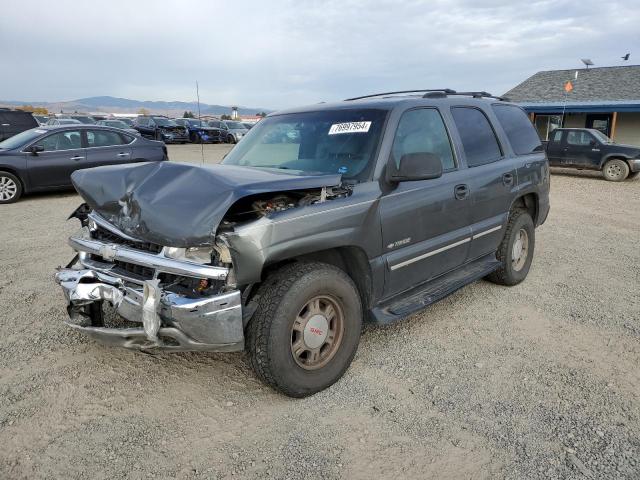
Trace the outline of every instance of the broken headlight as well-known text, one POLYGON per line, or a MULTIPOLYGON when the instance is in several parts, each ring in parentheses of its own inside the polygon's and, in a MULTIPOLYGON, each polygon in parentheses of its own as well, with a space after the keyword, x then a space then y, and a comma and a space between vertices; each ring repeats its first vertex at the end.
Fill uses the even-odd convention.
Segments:
POLYGON ((164 251, 164 255, 169 258, 203 264, 208 264, 212 262, 213 247, 193 247, 187 248, 165 247, 164 251))

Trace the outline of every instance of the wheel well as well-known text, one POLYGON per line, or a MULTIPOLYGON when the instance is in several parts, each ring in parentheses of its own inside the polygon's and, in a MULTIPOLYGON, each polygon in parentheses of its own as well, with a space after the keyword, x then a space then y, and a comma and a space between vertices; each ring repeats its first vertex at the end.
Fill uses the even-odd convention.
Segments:
POLYGON ((305 262, 314 261, 329 264, 337 267, 344 271, 354 282, 360 295, 363 307, 366 311, 371 305, 372 289, 372 276, 367 255, 361 248, 352 246, 344 246, 310 253, 284 260, 270 265, 264 268, 262 276, 263 280, 271 273, 285 265, 295 262, 305 262))
POLYGON ((12 168, 7 168, 3 166, 1 167, 0 168, 0 172, 4 172, 9 173, 13 175, 17 178, 21 185, 22 189, 22 191, 26 193, 26 188, 25 183, 23 179, 18 173, 17 171, 12 168))
POLYGON ((537 194, 533 193, 529 193, 517 198, 512 205, 512 209, 516 208, 520 208, 526 210, 530 215, 533 220, 535 226, 538 222, 538 198, 537 194))

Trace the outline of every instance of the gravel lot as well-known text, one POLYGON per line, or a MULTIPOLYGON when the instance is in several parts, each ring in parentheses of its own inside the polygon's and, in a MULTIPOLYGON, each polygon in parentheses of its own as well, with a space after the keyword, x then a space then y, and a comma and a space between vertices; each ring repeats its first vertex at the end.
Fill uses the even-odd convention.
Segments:
MULTIPOLYGON (((51 278, 56 266, 66 264, 72 256, 65 239, 78 225, 64 220, 81 200, 73 193, 31 196, 0 209, 0 478, 292 478, 585 479, 640 479, 640 180, 608 184, 598 174, 555 171, 552 180, 552 209, 547 223, 537 231, 536 255, 527 281, 511 289, 481 281, 465 288, 419 315, 389 327, 366 327, 357 356, 346 376, 330 389, 303 400, 290 400, 259 383, 242 354, 179 354, 154 356, 104 347, 66 328, 63 296, 51 278)), ((200 146, 170 146, 173 161, 200 161, 200 146)), ((206 163, 218 162, 228 146, 204 146, 206 163)))

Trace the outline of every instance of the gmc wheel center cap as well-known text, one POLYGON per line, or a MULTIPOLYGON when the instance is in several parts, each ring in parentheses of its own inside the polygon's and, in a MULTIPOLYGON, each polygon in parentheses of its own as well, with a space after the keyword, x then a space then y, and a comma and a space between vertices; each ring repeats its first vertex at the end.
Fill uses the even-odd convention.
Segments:
POLYGON ((322 315, 316 314, 309 319, 304 328, 303 339, 307 347, 314 349, 323 345, 326 339, 328 331, 328 323, 326 318, 322 315))

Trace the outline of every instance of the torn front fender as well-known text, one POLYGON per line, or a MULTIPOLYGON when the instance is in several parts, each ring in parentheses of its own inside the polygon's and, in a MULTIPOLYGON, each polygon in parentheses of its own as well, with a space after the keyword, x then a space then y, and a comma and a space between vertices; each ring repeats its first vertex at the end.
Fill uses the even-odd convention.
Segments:
POLYGON ((302 175, 289 171, 226 165, 217 165, 204 167, 168 162, 149 162, 139 164, 108 166, 78 170, 71 175, 73 185, 89 206, 109 222, 126 234, 140 240, 171 247, 190 247, 212 245, 219 224, 230 207, 241 198, 262 193, 309 189, 340 184, 341 175, 302 175))

